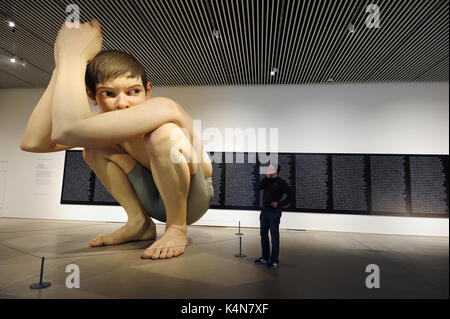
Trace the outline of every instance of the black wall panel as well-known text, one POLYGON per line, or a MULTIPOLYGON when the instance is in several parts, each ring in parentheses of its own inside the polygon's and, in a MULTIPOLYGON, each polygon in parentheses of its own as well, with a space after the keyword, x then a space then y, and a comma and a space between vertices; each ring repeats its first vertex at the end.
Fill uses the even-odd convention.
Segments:
MULTIPOLYGON (((373 154, 324 154, 278 153, 278 161, 282 168, 279 175, 290 185, 293 195, 290 205, 284 207, 283 211, 376 215, 428 217, 441 217, 448 218, 449 208, 449 193, 448 184, 449 162, 448 155, 395 155, 373 154)), ((213 181, 215 192, 211 208, 222 209, 260 210, 262 202, 262 194, 255 189, 264 176, 259 173, 260 166, 265 164, 260 162, 257 153, 238 153, 210 152, 213 165, 213 181)), ((67 150, 66 154, 61 204, 118 205, 87 165, 82 158, 82 152, 77 150, 67 150)))

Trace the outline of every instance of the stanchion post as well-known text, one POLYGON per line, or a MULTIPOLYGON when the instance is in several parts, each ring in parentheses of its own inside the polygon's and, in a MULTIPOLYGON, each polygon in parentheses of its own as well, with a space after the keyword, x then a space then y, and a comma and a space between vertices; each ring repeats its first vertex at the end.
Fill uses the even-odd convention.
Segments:
POLYGON ((39 283, 35 283, 30 285, 30 288, 33 289, 40 289, 45 288, 51 286, 51 283, 47 282, 42 282, 43 274, 44 260, 46 259, 43 257, 42 256, 41 263, 40 279, 39 283))
POLYGON ((248 256, 246 254, 242 254, 242 238, 243 234, 240 231, 240 220, 239 222, 239 229, 238 233, 235 234, 239 236, 239 252, 238 254, 234 254, 234 256, 240 258, 248 256))
POLYGON ((240 230, 240 220, 239 223, 238 233, 236 233, 236 235, 240 236, 244 236, 243 235, 240 230))

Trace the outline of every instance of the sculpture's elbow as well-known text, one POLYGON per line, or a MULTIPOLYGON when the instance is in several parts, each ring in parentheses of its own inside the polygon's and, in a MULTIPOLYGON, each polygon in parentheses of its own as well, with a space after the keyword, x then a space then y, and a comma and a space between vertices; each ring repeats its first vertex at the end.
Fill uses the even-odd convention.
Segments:
POLYGON ((68 135, 67 130, 52 130, 51 136, 51 140, 53 143, 62 144, 68 145, 68 135))
POLYGON ((24 143, 24 141, 22 141, 20 145, 20 148, 22 151, 31 152, 33 151, 33 147, 29 144, 24 143))
POLYGON ((40 145, 36 143, 31 143, 23 141, 22 141, 20 145, 20 148, 22 151, 34 153, 39 153, 43 152, 44 148, 40 145))
POLYGON ((42 145, 41 146, 42 142, 35 138, 35 136, 31 134, 25 134, 21 141, 20 145, 20 149, 23 151, 28 152, 38 152, 42 145))

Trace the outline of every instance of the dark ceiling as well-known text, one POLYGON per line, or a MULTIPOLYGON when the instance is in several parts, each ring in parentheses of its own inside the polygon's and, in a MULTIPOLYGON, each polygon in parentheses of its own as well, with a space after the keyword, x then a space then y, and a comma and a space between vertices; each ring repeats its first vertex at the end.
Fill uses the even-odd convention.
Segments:
POLYGON ((300 1, 280 0, 253 1, 249 0, 193 0, 67 1, 58 0, 34 1, 0 0, 0 17, 3 21, 0 26, 0 88, 27 87, 45 87, 54 68, 53 46, 58 30, 69 14, 65 11, 67 4, 79 5, 81 22, 87 22, 94 16, 101 22, 104 40, 102 49, 119 49, 135 55, 145 66, 150 80, 154 86, 198 86, 334 83, 407 82, 449 81, 449 2, 440 0, 389 1, 385 0, 353 1, 319 0, 300 1), (376 11, 366 11, 369 4, 376 4, 379 9, 379 28, 376 27, 376 11), (16 25, 13 30, 6 21, 12 19, 16 25), (16 63, 9 62, 13 55, 17 57, 16 63), (349 31, 349 24, 354 24, 354 32, 349 31), (279 71, 271 76, 274 67, 279 71))

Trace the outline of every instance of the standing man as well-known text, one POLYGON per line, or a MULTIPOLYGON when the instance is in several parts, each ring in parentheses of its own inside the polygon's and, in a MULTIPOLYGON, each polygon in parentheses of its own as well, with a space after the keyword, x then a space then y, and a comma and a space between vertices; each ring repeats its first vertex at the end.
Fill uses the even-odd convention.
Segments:
POLYGON ((263 199, 263 207, 260 216, 260 231, 262 251, 262 257, 256 260, 255 263, 260 264, 265 264, 270 268, 274 268, 278 267, 279 261, 279 225, 282 212, 282 207, 290 203, 292 197, 291 196, 289 186, 285 180, 281 179, 278 175, 282 167, 277 163, 277 171, 272 163, 268 168, 268 172, 259 185, 258 190, 264 190, 263 199), (270 256, 270 249, 268 233, 269 229, 270 231, 272 243, 272 253, 270 256), (280 200, 284 194, 288 195, 284 200, 280 200))

